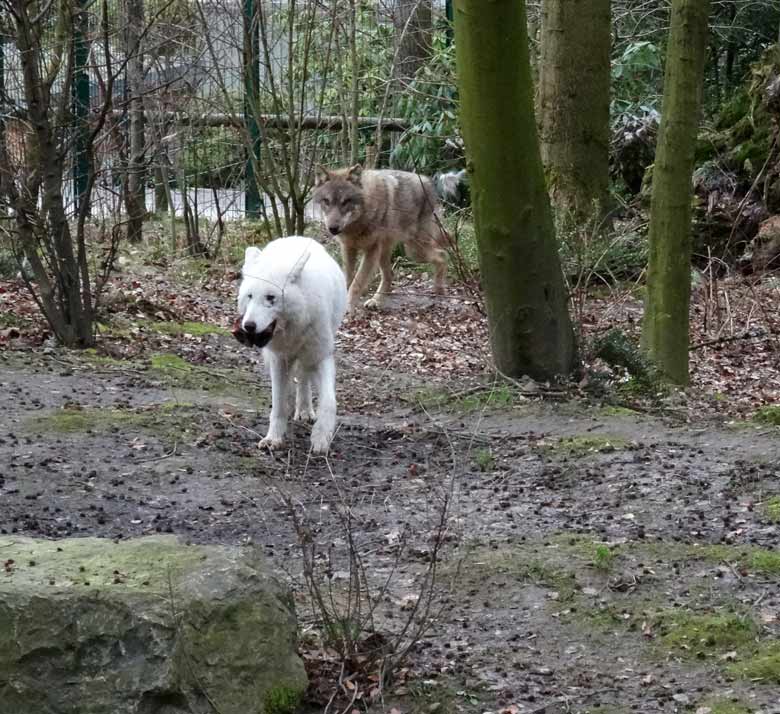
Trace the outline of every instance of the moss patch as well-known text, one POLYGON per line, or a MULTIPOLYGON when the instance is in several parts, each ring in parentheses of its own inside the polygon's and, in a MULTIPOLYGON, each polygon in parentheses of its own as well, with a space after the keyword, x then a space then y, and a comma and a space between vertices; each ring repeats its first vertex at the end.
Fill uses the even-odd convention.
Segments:
POLYGON ((294 714, 301 702, 302 694, 299 690, 281 686, 277 686, 269 689, 264 698, 264 714, 294 714))

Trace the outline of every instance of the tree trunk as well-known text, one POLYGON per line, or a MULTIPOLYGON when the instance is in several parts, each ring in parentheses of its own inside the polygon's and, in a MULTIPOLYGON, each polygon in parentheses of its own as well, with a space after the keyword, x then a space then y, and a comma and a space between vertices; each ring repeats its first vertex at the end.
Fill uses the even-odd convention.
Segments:
POLYGON ((142 237, 142 227, 146 212, 145 197, 145 162, 144 158, 145 146, 145 118, 143 97, 144 69, 141 42, 144 29, 144 0, 127 0, 127 50, 128 54, 127 75, 130 95, 129 100, 129 150, 126 195, 126 207, 128 214, 127 237, 132 242, 139 242, 142 237))
POLYGON ((695 146, 700 111, 706 48, 709 0, 673 0, 664 85, 663 108, 654 170, 649 233, 650 248, 647 281, 647 294, 642 335, 642 345, 662 373, 673 382, 687 385, 688 377, 692 178, 695 146))
POLYGON ((399 91, 403 91, 403 87, 410 82, 429 56, 431 48, 432 20, 431 0, 396 0, 393 17, 396 41, 396 51, 393 75, 399 85, 399 91))
POLYGON ((575 345, 538 145, 528 51, 525 2, 520 0, 455 0, 455 34, 461 119, 471 177, 472 199, 494 361, 499 370, 509 376, 529 375, 539 381, 570 372, 575 359, 575 345))
POLYGON ((607 202, 609 177, 609 138, 611 15, 610 0, 543 0, 539 95, 541 152, 547 175, 550 194, 556 208, 578 220, 602 211, 607 202))

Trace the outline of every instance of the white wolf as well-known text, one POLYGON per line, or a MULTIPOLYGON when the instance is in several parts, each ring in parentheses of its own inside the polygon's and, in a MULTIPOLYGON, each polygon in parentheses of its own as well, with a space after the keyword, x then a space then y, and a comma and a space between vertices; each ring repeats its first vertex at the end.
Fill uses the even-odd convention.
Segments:
POLYGON ((240 342, 261 348, 270 371, 272 388, 272 407, 268 432, 258 446, 281 447, 287 427, 292 377, 297 376, 297 386, 294 419, 315 419, 312 403, 312 383, 316 381, 318 389, 318 409, 311 437, 312 450, 317 453, 327 452, 335 429, 336 418, 335 367, 334 356, 335 336, 345 314, 347 295, 345 277, 340 267, 319 243, 309 238, 292 236, 271 241, 264 249, 247 247, 238 298, 239 321, 233 333, 240 342))

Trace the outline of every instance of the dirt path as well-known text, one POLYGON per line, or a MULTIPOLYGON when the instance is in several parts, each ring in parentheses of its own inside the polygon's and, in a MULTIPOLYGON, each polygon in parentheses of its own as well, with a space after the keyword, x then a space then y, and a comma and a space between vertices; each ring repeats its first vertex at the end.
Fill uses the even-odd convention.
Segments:
MULTIPOLYGON (((301 557, 281 494, 288 494, 310 521, 324 553, 344 542, 333 504, 350 503, 353 534, 378 579, 395 569, 382 614, 383 627, 399 628, 432 548, 430 539, 444 494, 453 490, 439 579, 444 607, 410 661, 408 677, 388 695, 403 712, 715 712, 780 712, 780 554, 776 548, 780 531, 780 440, 776 429, 748 425, 674 424, 623 410, 526 398, 513 388, 433 383, 416 377, 368 368, 343 355, 338 378, 342 423, 329 460, 307 458, 307 428, 297 424, 290 451, 272 456, 254 449, 268 410, 268 386, 245 350, 224 335, 210 335, 198 349, 209 357, 205 367, 171 353, 130 361, 49 350, 1 353, 0 532, 56 538, 83 534, 122 538, 170 531, 197 542, 260 543, 280 570, 298 577, 301 557), (399 538, 410 544, 396 563, 399 538)), ((307 626, 312 616, 301 592, 301 619, 307 626)))

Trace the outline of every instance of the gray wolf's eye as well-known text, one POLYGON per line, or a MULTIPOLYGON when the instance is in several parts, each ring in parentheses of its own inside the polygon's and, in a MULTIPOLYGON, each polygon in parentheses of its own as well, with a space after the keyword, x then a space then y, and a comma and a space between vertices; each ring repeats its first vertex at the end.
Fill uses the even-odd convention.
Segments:
POLYGON ((327 207, 331 204, 330 203, 329 199, 325 198, 322 198, 321 200, 321 204, 326 207, 327 207))
POLYGON ((276 296, 272 294, 268 294, 267 293, 266 298, 269 304, 271 305, 275 304, 276 296))
POLYGON ((343 209, 347 209, 351 207, 352 204, 350 200, 349 199, 342 201, 342 207, 343 209))

